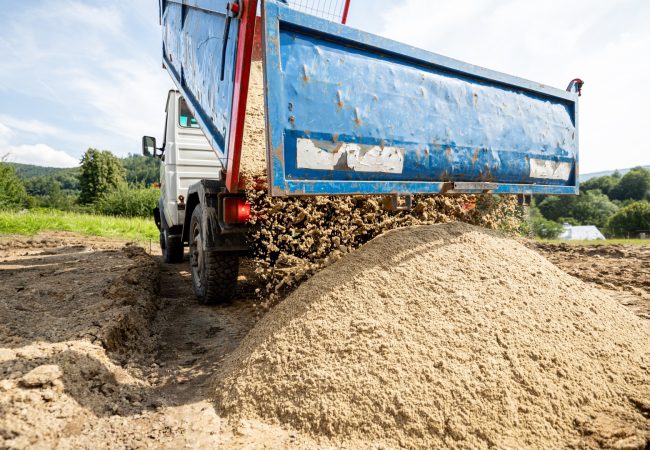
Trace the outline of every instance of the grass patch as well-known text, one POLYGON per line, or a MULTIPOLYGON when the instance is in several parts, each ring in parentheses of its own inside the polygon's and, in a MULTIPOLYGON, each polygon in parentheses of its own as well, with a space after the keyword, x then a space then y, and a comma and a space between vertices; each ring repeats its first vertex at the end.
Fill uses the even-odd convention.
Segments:
POLYGON ((93 214, 52 210, 33 209, 20 211, 0 210, 0 234, 34 235, 42 231, 65 231, 88 235, 147 242, 151 239, 157 242, 158 236, 158 231, 152 218, 132 218, 108 216, 93 214))
POLYGON ((614 245, 618 244, 633 245, 650 245, 650 239, 624 239, 612 238, 614 239, 600 240, 558 240, 560 239, 547 240, 539 239, 540 242, 554 244, 558 244, 563 243, 571 245, 580 245, 584 246, 595 245, 614 245))

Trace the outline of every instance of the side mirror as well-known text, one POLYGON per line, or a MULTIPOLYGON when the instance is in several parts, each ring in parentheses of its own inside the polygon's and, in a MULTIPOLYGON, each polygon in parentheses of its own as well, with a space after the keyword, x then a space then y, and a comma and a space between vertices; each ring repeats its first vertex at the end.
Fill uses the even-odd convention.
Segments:
POLYGON ((143 136, 142 141, 142 152, 144 156, 156 156, 156 139, 153 137, 147 136, 143 136))

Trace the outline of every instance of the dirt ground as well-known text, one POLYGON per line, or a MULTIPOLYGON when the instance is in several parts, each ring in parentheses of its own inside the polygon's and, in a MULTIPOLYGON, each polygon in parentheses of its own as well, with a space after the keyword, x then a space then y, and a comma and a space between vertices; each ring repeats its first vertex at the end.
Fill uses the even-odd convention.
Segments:
POLYGON ((47 233, 34 238, 0 236, 0 423, 0 448, 214 448, 270 445, 281 446, 299 444, 295 436, 282 430, 255 423, 245 423, 235 435, 217 415, 205 382, 223 357, 235 347, 256 321, 261 309, 253 299, 254 283, 246 277, 253 270, 243 265, 239 294, 231 304, 215 307, 199 306, 192 294, 188 264, 163 265, 140 249, 118 241, 76 236, 63 233, 47 233))
MULTIPOLYGON (((230 304, 215 307, 199 306, 192 295, 188 264, 162 265, 157 257, 124 242, 59 233, 48 233, 34 237, 0 236, 0 431, 0 448, 248 448, 269 447, 314 448, 317 444, 294 432, 252 421, 241 423, 236 432, 216 413, 209 379, 224 357, 234 350, 267 308, 255 299, 257 280, 251 265, 244 260, 238 295, 230 304)), ((578 247, 532 244, 551 261, 572 275, 615 292, 618 298, 642 317, 650 318, 650 248, 620 246, 578 247)))
POLYGON ((538 251, 557 266, 566 272, 586 282, 594 284, 606 290, 623 304, 631 309, 642 318, 650 319, 650 245, 644 245, 601 244, 589 245, 577 245, 562 243, 557 244, 543 243, 530 243, 528 246, 538 251))

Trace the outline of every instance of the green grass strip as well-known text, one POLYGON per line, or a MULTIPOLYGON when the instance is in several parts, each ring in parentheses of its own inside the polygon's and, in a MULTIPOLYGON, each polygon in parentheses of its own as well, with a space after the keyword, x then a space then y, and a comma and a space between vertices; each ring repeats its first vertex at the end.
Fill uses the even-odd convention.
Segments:
POLYGON ((141 241, 158 240, 158 231, 152 218, 132 218, 108 216, 84 213, 67 212, 56 210, 36 209, 19 211, 0 210, 0 234, 34 235, 42 231, 63 231, 95 236, 141 241))

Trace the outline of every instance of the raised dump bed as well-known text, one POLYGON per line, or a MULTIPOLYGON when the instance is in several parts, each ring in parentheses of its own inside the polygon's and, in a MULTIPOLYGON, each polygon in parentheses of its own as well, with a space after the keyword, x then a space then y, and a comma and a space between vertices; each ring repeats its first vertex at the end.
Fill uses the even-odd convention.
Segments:
MULTIPOLYGON (((483 192, 510 194, 576 194, 578 187, 578 83, 572 83, 566 91, 468 64, 300 12, 279 1, 261 1, 265 84, 268 169, 271 195, 350 194, 389 194, 483 192)), ((164 63, 189 104, 226 171, 226 184, 231 191, 237 189, 242 134, 257 2, 253 0, 230 2, 223 0, 165 0, 161 6, 164 63)))

